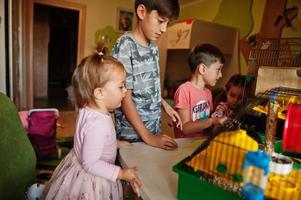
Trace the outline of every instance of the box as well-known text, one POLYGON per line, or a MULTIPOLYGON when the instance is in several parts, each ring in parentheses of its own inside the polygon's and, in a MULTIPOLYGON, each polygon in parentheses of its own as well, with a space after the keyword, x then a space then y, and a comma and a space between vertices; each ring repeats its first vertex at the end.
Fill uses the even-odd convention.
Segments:
POLYGON ((194 19, 189 19, 187 20, 178 22, 167 28, 166 32, 157 42, 160 52, 160 63, 161 85, 163 85, 165 79, 173 81, 181 80, 190 78, 191 74, 187 61, 187 54, 198 44, 209 43, 219 48, 225 56, 226 62, 223 68, 223 75, 215 87, 218 88, 223 88, 229 79, 234 73, 241 73, 239 57, 240 57, 239 44, 240 38, 238 29, 236 28, 202 20, 194 19))
POLYGON ((190 159, 188 158, 190 157, 185 158, 185 159, 173 166, 173 171, 177 173, 178 173, 178 192, 177 196, 179 200, 183 200, 187 199, 191 200, 204 199, 219 199, 228 200, 226 199, 233 200, 239 200, 244 199, 243 197, 239 196, 236 194, 225 190, 215 185, 211 184, 206 181, 199 178, 202 174, 199 172, 194 171, 191 167, 185 165, 186 160, 190 159))

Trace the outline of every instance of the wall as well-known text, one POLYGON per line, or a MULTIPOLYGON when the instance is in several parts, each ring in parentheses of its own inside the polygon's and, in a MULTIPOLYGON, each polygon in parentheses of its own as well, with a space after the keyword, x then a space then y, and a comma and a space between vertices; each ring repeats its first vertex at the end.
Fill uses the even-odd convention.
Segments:
MULTIPOLYGON (((209 0, 205 0, 201 1, 195 1, 196 3, 187 4, 182 7, 180 15, 180 19, 195 18, 217 23, 237 28, 241 31, 240 32, 241 36, 245 36, 250 32, 252 23, 251 14, 251 8, 252 0, 209 0)), ((262 16, 259 12, 257 16, 262 16)), ((264 3, 264 0, 260 0, 260 1, 264 3)))
MULTIPOLYGON (((261 27, 262 19, 265 7, 265 0, 203 0, 201 1, 195 1, 195 3, 191 3, 183 6, 181 10, 179 19, 182 20, 186 19, 193 18, 201 19, 221 24, 238 28, 240 31, 240 38, 250 36, 259 32, 261 27)), ((293 28, 283 28, 281 37, 300 37, 301 33, 301 12, 299 9, 299 14, 292 22, 293 28)), ((287 9, 293 6, 297 6, 301 10, 301 0, 287 0, 287 9)), ((240 60, 241 70, 243 74, 247 73, 247 65, 241 53, 240 60)))
POLYGON ((132 0, 77 0, 72 0, 72 2, 84 4, 87 6, 86 13, 86 21, 85 44, 85 55, 89 55, 94 47, 95 46, 95 42, 94 35, 97 30, 105 27, 109 25, 113 26, 115 30, 116 29, 117 19, 117 8, 124 8, 128 10, 134 10, 134 1, 132 0))
POLYGON ((33 33, 32 35, 33 25, 32 21, 33 13, 33 2, 35 2, 43 4, 43 2, 48 5, 56 5, 57 3, 64 6, 69 7, 69 5, 77 10, 80 10, 84 8, 84 12, 85 16, 81 16, 84 20, 83 25, 80 30, 80 34, 84 37, 79 38, 81 41, 79 51, 80 55, 78 58, 78 62, 85 56, 89 55, 94 49, 95 45, 95 32, 100 29, 102 29, 107 26, 115 27, 115 23, 117 20, 117 8, 121 7, 130 10, 133 5, 133 0, 66 0, 60 2, 54 0, 27 0, 30 1, 23 6, 24 31, 22 29, 24 36, 24 41, 21 41, 25 47, 24 51, 25 57, 25 65, 21 65, 24 72, 22 75, 24 79, 23 85, 25 85, 24 89, 20 91, 22 96, 24 96, 24 101, 21 102, 21 108, 33 108, 33 87, 33 78, 32 47, 33 33))
MULTIPOLYGON (((240 38, 249 35, 253 33, 257 33, 260 29, 261 22, 265 4, 265 0, 210 0, 203 0, 203 1, 188 5, 183 7, 180 14, 180 19, 194 18, 201 19, 237 28, 240 30, 240 38)), ((241 71, 244 75, 247 71, 247 66, 245 61, 241 55, 240 62, 241 71)))
POLYGON ((49 36, 48 13, 44 11, 41 12, 35 12, 34 28, 33 47, 33 53, 34 57, 33 61, 34 85, 34 97, 42 98, 40 97, 42 97, 46 98, 48 94, 48 50, 49 36))
POLYGON ((193 18, 200 19, 212 22, 214 18, 217 14, 219 6, 222 0, 205 0, 201 1, 195 1, 195 3, 192 3, 184 5, 181 8, 179 19, 179 20, 183 20, 193 18))
POLYGON ((301 0, 287 0, 287 8, 289 8, 293 6, 297 6, 299 8, 299 12, 297 17, 291 22, 293 28, 284 28, 282 31, 282 37, 292 38, 297 37, 299 37, 300 39, 301 33, 301 0))

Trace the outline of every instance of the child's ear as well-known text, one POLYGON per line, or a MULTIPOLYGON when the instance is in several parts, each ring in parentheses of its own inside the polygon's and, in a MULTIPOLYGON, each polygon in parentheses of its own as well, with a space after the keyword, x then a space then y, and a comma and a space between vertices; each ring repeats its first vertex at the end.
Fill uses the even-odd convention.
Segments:
POLYGON ((147 11, 145 6, 143 4, 139 4, 137 7, 137 10, 136 10, 138 18, 142 20, 142 18, 143 20, 147 11))
POLYGON ((197 67, 200 74, 204 74, 206 71, 206 65, 205 65, 201 63, 202 64, 197 65, 199 66, 197 67))
POLYGON ((95 96, 95 99, 99 100, 103 99, 103 92, 102 88, 95 88, 93 92, 94 98, 95 96))

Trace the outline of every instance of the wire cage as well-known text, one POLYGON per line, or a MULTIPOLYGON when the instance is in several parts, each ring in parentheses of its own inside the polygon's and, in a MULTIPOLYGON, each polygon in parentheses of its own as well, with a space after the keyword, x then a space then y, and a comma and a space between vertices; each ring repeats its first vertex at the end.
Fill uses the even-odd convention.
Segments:
POLYGON ((251 49, 249 56, 249 64, 252 64, 256 66, 272 66, 301 67, 301 38, 278 38, 280 39, 272 38, 265 38, 255 42, 256 43, 251 49))
MULTIPOLYGON (((244 193, 244 187, 248 181, 256 185, 264 185, 263 194, 267 199, 301 199, 301 172, 300 159, 282 155, 281 145, 281 141, 277 141, 275 144, 275 153, 271 156, 266 155, 267 158, 265 167, 260 166, 263 159, 259 158, 256 162, 253 167, 247 166, 251 163, 246 162, 247 156, 250 152, 252 153, 263 154, 262 149, 264 145, 265 138, 261 135, 260 143, 248 136, 248 134, 244 130, 238 129, 238 130, 227 132, 223 132, 214 137, 205 148, 197 149, 185 162, 185 167, 180 170, 186 170, 195 176, 199 177, 200 181, 210 184, 236 195, 238 199, 242 199, 247 198, 244 193), (264 173, 268 164, 268 173, 264 173), (191 168, 192 170, 187 169, 187 167, 191 168)), ((226 194, 223 199, 234 199, 232 198, 228 198, 226 194)), ((215 193, 215 191, 206 191, 209 192, 215 193)))
MULTIPOLYGON (((297 127, 295 131, 288 134, 296 136, 294 142, 295 146, 295 150, 285 148, 286 141, 284 135, 284 124, 288 121, 286 117, 296 109, 289 109, 290 104, 301 105, 301 88, 276 87, 261 93, 249 99, 233 118, 229 118, 220 130, 213 130, 208 134, 208 138, 188 157, 173 167, 179 175, 178 199, 186 199, 188 194, 194 197, 188 199, 200 199, 200 196, 206 199, 253 199, 248 196, 247 190, 249 183, 259 186, 264 197, 257 199, 266 199, 297 200, 301 199, 301 148, 299 148, 301 139, 301 125, 299 117, 293 116, 294 120, 290 122, 292 127, 297 127), (258 155, 257 159, 251 165, 247 158, 252 158, 252 154, 258 155), (269 159, 264 159, 260 152, 264 152, 269 159), (276 107, 273 101, 277 101, 277 109, 270 109, 276 107), (263 160, 267 161, 265 166, 261 165, 263 160)), ((275 58, 276 53, 270 50, 277 48, 270 43, 263 57, 266 56, 266 60, 257 54, 259 62, 255 65, 283 66, 296 67, 301 67, 300 49, 301 40, 298 40, 299 44, 298 48, 294 53, 294 59, 289 59, 285 61, 284 56, 280 56, 281 51, 277 51, 277 58, 275 58)), ((298 106, 300 109, 299 113, 301 114, 301 106, 298 106)))
POLYGON ((276 100, 280 103, 282 108, 285 109, 287 109, 287 104, 290 103, 296 103, 301 104, 301 89, 294 88, 280 87, 276 87, 261 93, 259 93, 255 96, 258 98, 261 98, 268 99, 273 95, 275 96, 276 100))
POLYGON ((290 98, 294 97, 299 98, 301 99, 301 89, 293 88, 281 87, 277 87, 266 91, 262 93, 260 93, 256 96, 267 98, 269 98, 270 97, 272 93, 276 93, 280 98, 290 98))
MULTIPOLYGON (((253 81, 249 85, 249 92, 245 95, 254 97, 256 88, 256 83, 258 72, 259 67, 265 66, 272 67, 276 67, 283 68, 281 67, 296 68, 301 67, 301 38, 263 38, 258 40, 252 44, 248 60, 248 76, 253 77, 253 81)), ((301 73, 301 68, 296 71, 299 77, 301 73)))
MULTIPOLYGON (((259 94, 255 97, 264 102, 268 102, 272 95, 281 107, 275 111, 270 111, 270 104, 262 106, 260 117, 264 112, 267 117, 265 125, 266 129, 258 133, 258 127, 253 127, 241 118, 237 119, 229 118, 223 126, 221 130, 216 130, 209 134, 208 139, 185 160, 185 167, 180 170, 185 170, 197 177, 203 183, 199 186, 203 188, 213 184, 215 187, 229 192, 229 194, 222 193, 224 199, 233 199, 233 196, 227 196, 231 193, 236 195, 234 199, 253 199, 248 196, 247 188, 251 185, 261 189, 262 198, 268 199, 297 200, 301 199, 301 154, 295 151, 284 151, 284 141, 283 136, 276 137, 276 130, 283 132, 282 128, 277 127, 276 119, 287 113, 289 103, 301 104, 301 90, 297 89, 281 87, 277 87, 259 94), (256 154, 257 160, 252 157, 252 154, 256 154), (248 160, 253 161, 252 165, 248 160), (273 112, 272 118, 270 112, 273 112)), ((254 102, 247 106, 246 112, 258 113, 258 110, 253 110, 254 102)), ((256 191, 253 186, 251 192, 256 191)), ((222 196, 214 196, 219 199, 222 196)), ((217 194, 215 190, 211 193, 217 194)))

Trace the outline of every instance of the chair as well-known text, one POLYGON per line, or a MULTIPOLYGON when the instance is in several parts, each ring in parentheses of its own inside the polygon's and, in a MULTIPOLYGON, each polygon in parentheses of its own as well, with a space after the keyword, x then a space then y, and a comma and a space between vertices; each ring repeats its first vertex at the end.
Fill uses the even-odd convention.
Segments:
POLYGON ((0 199, 25 199, 25 193, 29 186, 32 184, 36 177, 36 156, 33 148, 29 140, 23 127, 19 117, 18 112, 13 102, 6 96, 0 92, 0 153, 0 199))

